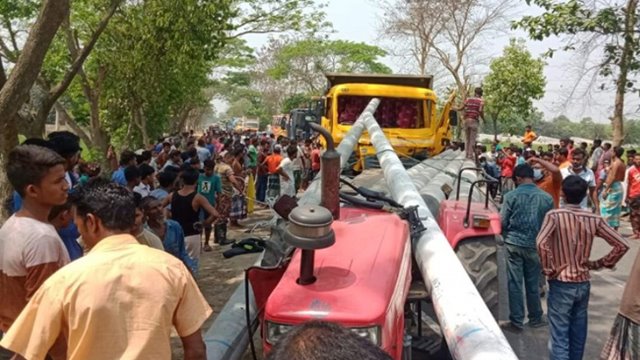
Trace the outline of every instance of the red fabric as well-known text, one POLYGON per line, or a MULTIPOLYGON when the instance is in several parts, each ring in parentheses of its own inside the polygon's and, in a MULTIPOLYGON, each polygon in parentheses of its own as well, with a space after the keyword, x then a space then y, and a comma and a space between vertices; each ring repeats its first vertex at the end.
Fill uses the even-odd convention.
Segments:
POLYGON ((640 196, 640 170, 635 166, 629 170, 628 183, 628 198, 634 198, 640 196))
POLYGON ((464 115, 466 119, 477 120, 483 107, 484 103, 483 99, 479 98, 472 97, 465 100, 464 107, 464 115))
POLYGON ((320 170, 321 163, 320 160, 320 150, 318 149, 314 149, 311 154, 311 160, 312 166, 311 164, 312 170, 316 171, 320 170))
POLYGON ((513 176, 514 167, 515 167, 516 158, 511 156, 505 156, 500 163, 501 167, 502 167, 501 176, 504 177, 509 177, 509 178, 513 176))

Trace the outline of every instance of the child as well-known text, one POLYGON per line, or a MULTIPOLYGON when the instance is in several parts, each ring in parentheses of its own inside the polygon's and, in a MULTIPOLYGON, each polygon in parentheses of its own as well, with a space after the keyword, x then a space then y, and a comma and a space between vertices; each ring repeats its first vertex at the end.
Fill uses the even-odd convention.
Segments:
MULTIPOLYGON (((55 229, 48 221, 50 211, 55 206, 65 204, 69 185, 65 178, 66 174, 65 166, 67 162, 63 157, 46 148, 32 145, 20 145, 9 153, 6 171, 9 182, 22 198, 22 207, 4 223, 0 230, 0 267, 4 280, 0 285, 0 325, 0 331, 6 332, 26 305, 27 301, 50 275, 69 262, 69 255, 55 229)), ((57 341, 49 353, 65 357, 64 341, 57 341)))
POLYGON ((71 210, 71 203, 68 201, 61 205, 55 206, 51 209, 48 217, 49 221, 55 228, 67 250, 71 261, 75 260, 83 256, 83 249, 77 240, 77 230, 69 227, 73 220, 73 216, 71 210))
MULTIPOLYGON (((204 173, 199 175, 198 184, 198 192, 206 198, 211 206, 216 207, 216 198, 221 192, 221 180, 219 176, 214 173, 215 163, 212 159, 208 159, 204 161, 204 173)), ((205 243, 203 249, 206 252, 213 250, 209 244, 212 230, 212 226, 210 224, 204 226, 205 234, 205 243)), ((200 218, 203 220, 204 214, 201 210, 200 218)))

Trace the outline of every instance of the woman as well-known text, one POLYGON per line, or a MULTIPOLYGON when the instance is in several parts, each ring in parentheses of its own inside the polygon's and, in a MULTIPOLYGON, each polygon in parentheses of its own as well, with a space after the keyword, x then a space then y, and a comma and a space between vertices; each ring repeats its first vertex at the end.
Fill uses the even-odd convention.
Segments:
POLYGON ((234 190, 240 187, 236 180, 231 164, 234 159, 231 153, 224 151, 220 154, 219 162, 215 167, 214 172, 221 178, 221 192, 216 200, 216 209, 219 214, 219 218, 216 224, 216 230, 214 233, 215 237, 214 242, 224 242, 225 239, 221 239, 220 235, 223 230, 226 235, 226 225, 229 218, 232 205, 232 197, 234 190))
POLYGON ((621 146, 614 149, 614 154, 610 170, 603 185, 603 190, 600 199, 600 211, 603 218, 610 226, 617 230, 620 225, 620 218, 623 195, 623 188, 622 184, 625 178, 626 167, 620 156, 624 155, 624 150, 621 146))
POLYGON ((229 215, 232 226, 239 226, 238 221, 247 217, 247 204, 244 192, 245 179, 244 160, 244 147, 241 146, 234 149, 233 158, 231 165, 236 183, 234 186, 231 204, 231 209, 229 215))

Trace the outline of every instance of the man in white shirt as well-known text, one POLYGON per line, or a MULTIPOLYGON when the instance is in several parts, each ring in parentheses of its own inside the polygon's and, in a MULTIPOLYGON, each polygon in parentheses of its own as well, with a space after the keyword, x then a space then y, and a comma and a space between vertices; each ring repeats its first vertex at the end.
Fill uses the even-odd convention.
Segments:
POLYGON ((294 172, 293 163, 292 159, 295 159, 297 155, 297 146, 287 146, 287 157, 283 157, 281 161, 277 171, 280 176, 280 195, 287 195, 295 197, 297 192, 295 186, 294 172))

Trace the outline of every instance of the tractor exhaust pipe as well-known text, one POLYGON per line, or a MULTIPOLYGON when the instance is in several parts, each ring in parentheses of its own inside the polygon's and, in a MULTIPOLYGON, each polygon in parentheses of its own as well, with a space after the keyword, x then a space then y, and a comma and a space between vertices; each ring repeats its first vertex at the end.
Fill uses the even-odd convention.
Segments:
POLYGON ((432 299, 433 305, 447 343, 454 359, 475 360, 517 360, 516 355, 474 286, 427 206, 408 175, 396 153, 373 116, 373 112, 364 112, 361 117, 370 136, 371 142, 374 146, 388 186, 393 199, 406 207, 417 205, 420 218, 427 229, 412 243, 414 256, 432 299))
MULTIPOLYGON (((340 167, 344 168, 348 165, 348 161, 356 146, 364 130, 364 125, 362 121, 363 114, 367 112, 375 112, 380 103, 380 99, 374 98, 369 103, 363 112, 347 132, 338 146, 336 150, 340 155, 340 167)), ((311 204, 317 205, 321 203, 320 184, 325 180, 319 181, 318 180, 323 178, 321 173, 309 186, 297 203, 300 205, 311 204)))
POLYGON ((327 209, 321 206, 304 205, 294 208, 289 215, 289 224, 284 235, 285 241, 292 246, 301 249, 301 254, 300 275, 296 283, 303 285, 308 285, 313 283, 317 280, 313 272, 315 250, 326 248, 335 243, 335 234, 331 226, 333 220, 331 212, 327 209))
POLYGON ((340 179, 341 165, 340 167, 341 158, 340 154, 335 149, 333 138, 329 132, 318 124, 314 123, 310 123, 311 128, 322 135, 326 141, 327 147, 326 151, 321 155, 321 174, 322 178, 321 191, 321 205, 330 211, 334 220, 338 220, 340 216, 340 200, 339 195, 340 179))

